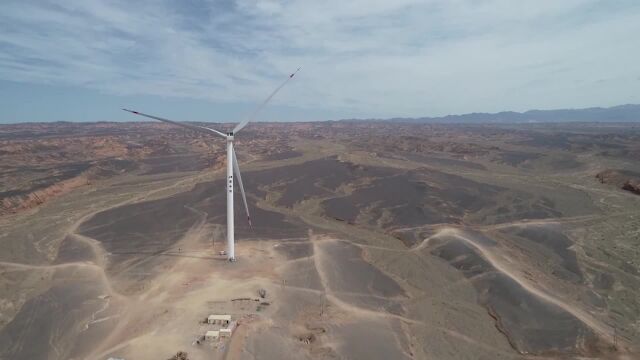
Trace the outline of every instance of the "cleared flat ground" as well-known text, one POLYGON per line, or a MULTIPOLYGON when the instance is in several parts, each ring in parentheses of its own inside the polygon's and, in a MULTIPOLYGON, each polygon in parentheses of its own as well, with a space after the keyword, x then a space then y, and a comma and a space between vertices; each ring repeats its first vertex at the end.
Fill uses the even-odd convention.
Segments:
MULTIPOLYGON (((238 147, 254 227, 250 229, 237 205, 236 229, 238 262, 230 265, 218 252, 224 249, 226 220, 223 172, 216 148, 201 147, 202 138, 163 130, 177 146, 156 142, 154 132, 141 128, 137 143, 152 144, 127 166, 93 178, 85 184, 53 195, 42 204, 0 217, 0 359, 165 359, 182 350, 192 359, 403 359, 638 358, 640 334, 640 196, 595 179, 601 170, 640 171, 639 130, 615 126, 564 125, 552 130, 538 126, 394 125, 394 136, 388 136, 388 123, 255 124, 238 147), (194 342, 211 327, 201 322, 208 314, 229 313, 240 322, 231 339, 217 344, 194 342), (266 299, 259 298, 258 289, 267 289, 266 299)), ((89 162, 86 168, 62 166, 58 178, 43 176, 46 185, 98 166, 89 162)), ((7 187, 13 206, 31 190, 22 187, 20 195, 7 187)), ((32 167, 24 176, 33 177, 32 167)))

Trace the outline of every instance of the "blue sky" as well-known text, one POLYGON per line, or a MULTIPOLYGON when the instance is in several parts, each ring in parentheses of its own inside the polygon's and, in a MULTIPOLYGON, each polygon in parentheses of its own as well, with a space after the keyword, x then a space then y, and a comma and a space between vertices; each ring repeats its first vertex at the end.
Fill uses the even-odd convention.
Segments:
POLYGON ((605 106, 640 102, 640 1, 550 0, 523 1, 503 0, 331 0, 117 1, 80 0, 54 1, 4 1, 0 13, 0 123, 31 121, 69 121, 132 120, 132 116, 118 109, 126 107, 179 120, 236 121, 244 116, 290 73, 300 66, 304 69, 282 90, 258 120, 304 120, 430 116, 476 112, 605 106))

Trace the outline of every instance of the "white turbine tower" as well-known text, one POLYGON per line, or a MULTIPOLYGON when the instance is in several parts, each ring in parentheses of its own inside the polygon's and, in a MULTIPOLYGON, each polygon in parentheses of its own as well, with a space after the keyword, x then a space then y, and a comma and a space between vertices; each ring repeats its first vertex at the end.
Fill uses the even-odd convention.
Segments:
POLYGON ((227 176, 226 180, 227 194, 227 245, 228 249, 227 253, 229 261, 235 261, 234 236, 234 208, 233 203, 234 199, 233 188, 233 173, 235 172, 240 189, 249 225, 251 226, 251 221, 238 163, 233 144, 235 135, 249 123, 267 104, 276 94, 300 69, 299 67, 295 72, 289 75, 287 79, 272 92, 254 111, 251 115, 236 125, 232 131, 226 134, 217 130, 206 127, 188 124, 154 116, 127 109, 122 110, 138 115, 183 127, 200 132, 222 136, 226 139, 227 147, 227 176))

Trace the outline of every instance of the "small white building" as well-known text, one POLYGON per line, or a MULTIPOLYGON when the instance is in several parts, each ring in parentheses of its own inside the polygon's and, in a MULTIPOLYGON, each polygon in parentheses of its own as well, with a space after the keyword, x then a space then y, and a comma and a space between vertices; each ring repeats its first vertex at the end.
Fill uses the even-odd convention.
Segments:
POLYGON ((222 337, 231 337, 232 333, 232 330, 228 328, 224 328, 219 330, 219 336, 222 337))
POLYGON ((231 321, 231 315, 209 315, 206 321, 210 324, 217 324, 225 326, 228 326, 231 321))
POLYGON ((219 331, 215 330, 210 330, 205 333, 205 340, 209 341, 213 341, 218 340, 219 336, 219 331))

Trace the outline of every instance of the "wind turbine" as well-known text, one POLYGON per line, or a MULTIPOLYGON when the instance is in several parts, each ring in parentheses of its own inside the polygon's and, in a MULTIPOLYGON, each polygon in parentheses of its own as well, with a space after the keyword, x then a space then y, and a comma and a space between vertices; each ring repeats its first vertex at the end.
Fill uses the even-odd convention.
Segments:
POLYGON ((300 69, 299 67, 295 72, 289 75, 286 80, 275 89, 249 116, 235 126, 233 130, 227 134, 211 128, 174 121, 150 115, 127 109, 122 110, 138 115, 179 126, 210 135, 217 135, 225 138, 227 146, 227 176, 226 180, 227 194, 227 252, 228 260, 232 262, 236 260, 235 256, 234 221, 233 172, 235 172, 237 181, 240 189, 249 225, 251 226, 251 220, 236 155, 233 144, 235 135, 257 116, 257 115, 287 82, 293 78, 300 69))

